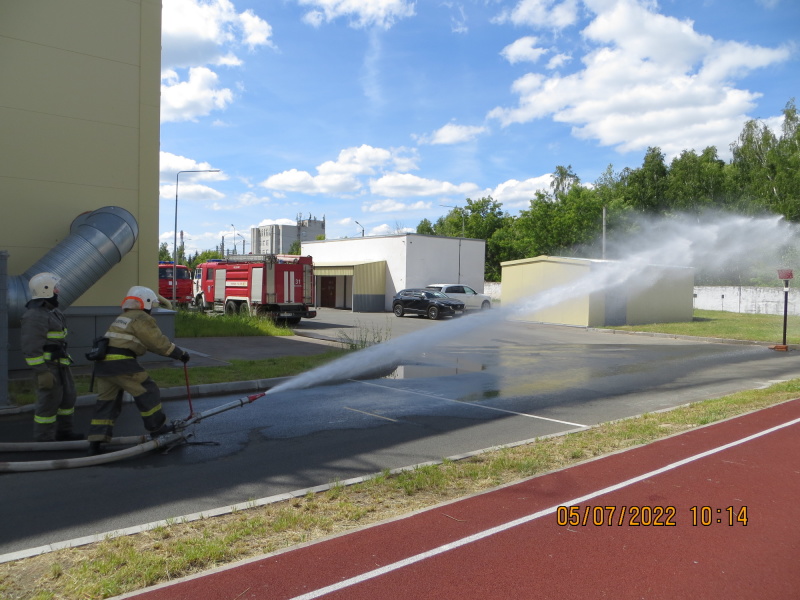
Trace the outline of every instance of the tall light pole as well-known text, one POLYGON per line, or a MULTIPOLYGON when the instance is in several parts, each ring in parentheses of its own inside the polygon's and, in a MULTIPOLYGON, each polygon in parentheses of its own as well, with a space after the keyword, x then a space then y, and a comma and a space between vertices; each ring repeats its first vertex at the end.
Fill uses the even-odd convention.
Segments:
POLYGON ((364 237, 364 233, 365 229, 364 228, 358 221, 354 221, 360 228, 361 226, 362 232, 362 237, 364 237))
POLYGON ((235 256, 236 252, 236 240, 235 240, 237 233, 236 235, 236 230, 234 225, 232 223, 231 226, 233 229, 233 239, 234 253, 235 256))
POLYGON ((178 171, 176 175, 175 215, 174 228, 173 259, 173 270, 172 295, 173 309, 176 301, 176 289, 177 243, 177 227, 178 205, 179 177, 181 173, 215 172, 220 172, 219 168, 212 170, 190 170, 178 171))
POLYGON ((464 212, 465 212, 461 207, 448 205, 441 205, 439 206, 452 208, 458 210, 461 215, 462 219, 462 228, 461 237, 463 238, 465 235, 465 216, 464 212))

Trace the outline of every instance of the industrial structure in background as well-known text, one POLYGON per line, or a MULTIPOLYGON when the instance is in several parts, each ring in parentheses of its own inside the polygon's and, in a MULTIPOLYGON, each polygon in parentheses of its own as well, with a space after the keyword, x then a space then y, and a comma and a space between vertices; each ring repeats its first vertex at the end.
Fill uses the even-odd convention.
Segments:
POLYGON ((251 255, 285 254, 291 253, 292 245, 325 238, 325 218, 318 220, 310 215, 308 219, 302 219, 302 215, 298 215, 296 225, 265 225, 251 228, 251 255))
POLYGON ((195 267, 194 288, 195 305, 200 309, 223 311, 227 314, 246 314, 263 316, 293 324, 299 323, 302 318, 314 318, 317 312, 313 310, 314 292, 314 279, 312 257, 306 256, 269 254, 233 256, 223 259, 211 260, 195 267))

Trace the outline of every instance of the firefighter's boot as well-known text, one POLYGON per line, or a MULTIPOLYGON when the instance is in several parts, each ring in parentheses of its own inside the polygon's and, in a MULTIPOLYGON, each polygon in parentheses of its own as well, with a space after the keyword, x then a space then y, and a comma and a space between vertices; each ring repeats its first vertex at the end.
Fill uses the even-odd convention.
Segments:
POLYGON ((105 453, 105 446, 103 442, 94 441, 89 443, 89 449, 87 453, 88 457, 100 455, 105 453))
POLYGON ((167 434, 174 433, 176 428, 175 426, 175 422, 167 420, 157 430, 150 432, 151 440, 167 434))

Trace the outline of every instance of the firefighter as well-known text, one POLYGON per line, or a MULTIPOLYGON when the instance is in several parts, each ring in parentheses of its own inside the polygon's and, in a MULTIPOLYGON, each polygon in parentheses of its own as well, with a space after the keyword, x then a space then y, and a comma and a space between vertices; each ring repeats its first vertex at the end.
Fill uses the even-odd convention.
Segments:
POLYGON ((21 319, 21 346, 27 365, 33 369, 37 395, 34 416, 34 440, 41 442, 82 440, 84 436, 73 432, 73 421, 76 392, 70 366, 73 362, 67 351, 67 329, 65 316, 58 308, 59 276, 49 272, 33 275, 28 284, 31 295, 21 319))
POLYGON ((158 296, 151 289, 141 286, 134 286, 128 292, 122 303, 123 312, 110 326, 104 337, 108 339, 108 346, 105 356, 94 365, 98 397, 89 431, 89 456, 103 453, 103 444, 111 440, 114 424, 121 411, 123 392, 129 392, 136 403, 145 427, 153 438, 174 431, 174 423, 168 421, 160 403, 160 389, 136 359, 148 351, 184 362, 189 362, 189 354, 170 341, 161 331, 151 313, 152 308, 159 305, 158 296))

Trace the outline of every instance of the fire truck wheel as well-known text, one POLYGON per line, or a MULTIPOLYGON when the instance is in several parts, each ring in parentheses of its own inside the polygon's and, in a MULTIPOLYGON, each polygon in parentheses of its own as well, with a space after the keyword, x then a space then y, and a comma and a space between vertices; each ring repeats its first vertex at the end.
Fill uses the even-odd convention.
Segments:
POLYGON ((226 315, 233 315, 237 314, 238 310, 236 309, 238 308, 235 302, 229 300, 225 305, 225 311, 224 311, 226 315))
POLYGON ((252 313, 250 313, 250 308, 247 302, 241 302, 238 307, 238 311, 240 315, 248 316, 252 313))

